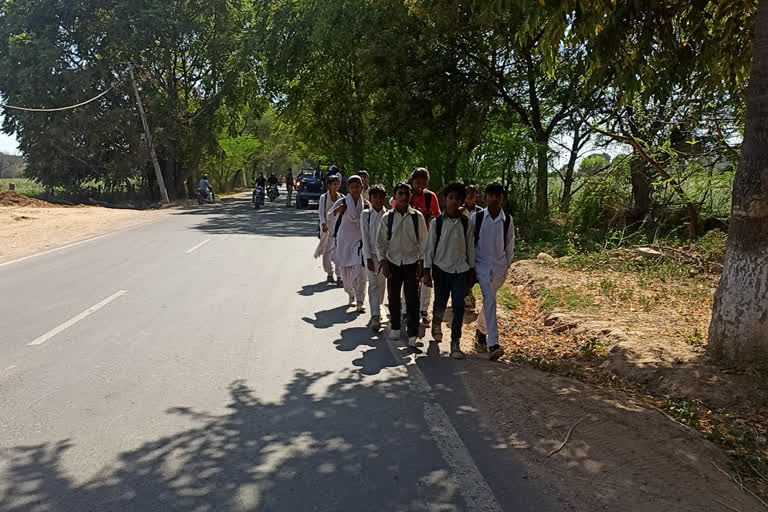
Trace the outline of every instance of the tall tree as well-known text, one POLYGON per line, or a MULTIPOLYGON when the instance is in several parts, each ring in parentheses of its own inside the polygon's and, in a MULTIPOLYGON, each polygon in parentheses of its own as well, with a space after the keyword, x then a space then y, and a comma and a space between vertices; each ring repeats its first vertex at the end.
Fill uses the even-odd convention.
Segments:
POLYGON ((750 362, 757 361, 768 361, 768 155, 765 150, 768 145, 768 0, 760 0, 756 17, 753 50, 753 62, 748 94, 746 120, 742 154, 734 183, 732 209, 724 271, 716 296, 709 334, 709 351, 713 356, 730 361, 750 362))

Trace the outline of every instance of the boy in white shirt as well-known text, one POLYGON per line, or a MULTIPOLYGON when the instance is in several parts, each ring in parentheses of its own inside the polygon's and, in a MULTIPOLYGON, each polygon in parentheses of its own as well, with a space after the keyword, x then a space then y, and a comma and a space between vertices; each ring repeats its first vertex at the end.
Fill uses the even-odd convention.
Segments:
MULTIPOLYGON (((331 211, 334 205, 339 199, 345 197, 339 193, 341 181, 339 177, 335 175, 328 176, 328 191, 320 197, 318 210, 319 214, 319 222, 321 230, 321 236, 330 236, 329 229, 329 224, 332 228, 335 224, 336 218, 331 211)), ((327 282, 333 284, 334 280, 335 245, 333 240, 329 240, 325 247, 323 255, 323 267, 327 275, 327 282)), ((335 270, 336 278, 336 284, 342 285, 341 271, 337 263, 335 270)))
POLYGON ((465 355, 461 350, 460 345, 464 314, 464 302, 467 286, 471 278, 475 266, 474 235, 470 221, 460 210, 465 198, 465 185, 458 183, 447 186, 445 193, 446 207, 442 214, 435 218, 431 224, 424 261, 424 284, 429 287, 434 286, 435 297, 432 324, 432 337, 437 342, 442 341, 442 323, 449 297, 451 300, 453 316, 451 330, 451 357, 455 359, 464 359, 465 355))
POLYGON ((485 194, 487 208, 472 215, 471 222, 474 228, 475 258, 475 267, 477 279, 482 291, 483 299, 483 306, 478 319, 477 341, 479 345, 487 345, 491 360, 498 360, 504 353, 499 344, 499 338, 497 316, 497 292, 504 283, 514 255, 515 232, 512 217, 503 212, 502 207, 505 193, 501 184, 493 184, 486 187, 485 194))
POLYGON ((401 183, 394 188, 395 202, 394 209, 386 212, 383 216, 377 238, 377 252, 382 272, 387 278, 391 328, 391 337, 394 341, 400 338, 401 320, 401 290, 404 290, 407 314, 408 345, 415 350, 421 344, 418 340, 419 328, 419 310, 420 304, 419 283, 423 270, 423 257, 427 234, 427 230, 423 215, 418 211, 410 206, 411 189, 409 185, 401 183))
POLYGON ((386 212, 384 205, 386 201, 386 191, 383 185, 375 185, 369 189, 370 208, 363 211, 361 222, 361 226, 363 245, 363 255, 366 263, 368 278, 368 292, 371 311, 371 320, 368 326, 377 332, 381 329, 381 314, 380 310, 386 290, 386 277, 382 274, 376 251, 377 238, 383 216, 386 212))

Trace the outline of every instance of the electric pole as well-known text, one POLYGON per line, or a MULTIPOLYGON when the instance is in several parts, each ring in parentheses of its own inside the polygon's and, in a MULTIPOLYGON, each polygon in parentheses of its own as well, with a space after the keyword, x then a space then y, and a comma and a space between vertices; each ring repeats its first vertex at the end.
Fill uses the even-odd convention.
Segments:
POLYGON ((139 92, 133 71, 133 66, 129 66, 129 70, 130 76, 135 93, 138 108, 142 121, 152 160, 156 175, 157 182, 159 187, 163 202, 168 205, 170 202, 167 190, 165 186, 163 175, 159 164, 154 146, 152 137, 139 92))

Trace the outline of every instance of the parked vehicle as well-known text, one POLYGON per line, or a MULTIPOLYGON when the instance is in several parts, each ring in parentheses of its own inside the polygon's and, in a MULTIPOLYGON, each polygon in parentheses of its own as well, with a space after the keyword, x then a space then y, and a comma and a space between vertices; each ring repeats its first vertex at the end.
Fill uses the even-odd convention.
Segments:
POLYGON ((314 170, 302 170, 298 175, 296 179, 296 208, 300 209, 305 208, 313 201, 319 203, 319 199, 326 189, 325 181, 321 173, 314 170))
POLYGON ((254 209, 258 209, 265 204, 265 191, 263 186, 257 186, 254 190, 252 196, 252 202, 254 209))
POLYGON ((197 199, 199 204, 201 205, 205 203, 212 204, 215 202, 215 194, 212 188, 206 192, 206 190, 198 189, 197 199))
POLYGON ((278 186, 277 184, 273 184, 269 186, 267 194, 269 198, 270 201, 273 202, 278 198, 280 194, 279 191, 278 186))

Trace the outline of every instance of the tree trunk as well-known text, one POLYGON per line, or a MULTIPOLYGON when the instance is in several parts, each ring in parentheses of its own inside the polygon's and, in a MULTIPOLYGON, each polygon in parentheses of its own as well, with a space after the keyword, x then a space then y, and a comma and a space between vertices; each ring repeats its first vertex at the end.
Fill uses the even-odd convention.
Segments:
POLYGON ((630 160, 630 171, 632 202, 632 208, 630 212, 630 220, 635 221, 639 221, 645 218, 650 211, 651 205, 651 196, 653 177, 653 172, 651 166, 643 159, 636 155, 630 160))
POLYGON ((759 0, 756 21, 754 43, 753 65, 747 99, 747 110, 742 155, 734 181, 733 200, 724 272, 716 295, 709 335, 708 350, 714 358, 736 363, 768 362, 768 154, 765 150, 768 145, 768 0, 759 0))
POLYGON ((546 220, 549 218, 548 190, 548 181, 549 177, 548 166, 548 146, 547 141, 538 140, 537 155, 537 169, 536 192, 536 214, 539 219, 546 220))
POLYGON ((578 156, 578 151, 571 151, 563 182, 563 189, 560 208, 561 213, 567 214, 570 209, 570 205, 573 193, 572 191, 575 167, 578 156))

